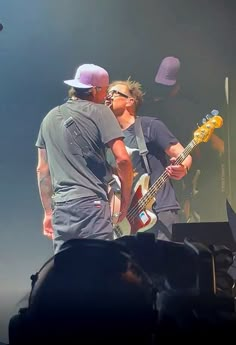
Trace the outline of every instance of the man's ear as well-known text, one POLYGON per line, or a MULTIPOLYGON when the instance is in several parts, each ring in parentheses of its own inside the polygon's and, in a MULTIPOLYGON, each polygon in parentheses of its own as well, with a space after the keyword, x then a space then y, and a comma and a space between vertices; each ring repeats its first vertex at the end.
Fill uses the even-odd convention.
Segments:
POLYGON ((135 99, 133 97, 129 97, 127 100, 127 103, 126 103, 128 107, 132 107, 135 106, 135 99))
POLYGON ((94 98, 96 96, 97 92, 96 86, 95 88, 94 86, 91 90, 91 94, 94 98))
POLYGON ((181 88, 179 83, 176 83, 171 92, 170 93, 171 96, 173 96, 177 95, 180 90, 180 88, 181 88))

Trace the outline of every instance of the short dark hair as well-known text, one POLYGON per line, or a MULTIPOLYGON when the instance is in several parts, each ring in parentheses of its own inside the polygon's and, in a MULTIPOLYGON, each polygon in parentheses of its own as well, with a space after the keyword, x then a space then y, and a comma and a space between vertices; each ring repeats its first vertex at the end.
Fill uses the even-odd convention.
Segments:
POLYGON ((68 92, 68 94, 69 98, 76 97, 82 99, 86 99, 91 96, 91 92, 92 88, 79 88, 71 87, 68 92))

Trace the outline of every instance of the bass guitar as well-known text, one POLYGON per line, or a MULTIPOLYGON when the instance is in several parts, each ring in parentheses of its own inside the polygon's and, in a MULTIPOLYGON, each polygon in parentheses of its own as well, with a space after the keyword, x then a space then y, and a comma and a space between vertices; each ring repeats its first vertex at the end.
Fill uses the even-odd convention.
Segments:
MULTIPOLYGON (((143 232, 151 228, 157 221, 157 217, 152 210, 152 206, 156 200, 155 197, 157 193, 167 181, 169 177, 165 170, 158 179, 149 187, 150 178, 148 174, 143 174, 138 181, 135 186, 131 200, 130 206, 126 217, 119 223, 113 224, 114 238, 117 238, 128 235, 133 235, 138 232, 143 232)), ((201 143, 209 140, 215 128, 219 128, 223 125, 223 121, 222 117, 218 115, 218 111, 212 111, 211 115, 207 115, 202 121, 203 125, 199 127, 194 132, 192 141, 186 146, 184 150, 176 159, 176 164, 181 164, 196 146, 201 143)), ((118 212, 120 203, 119 195, 113 195, 113 205, 116 205, 111 212, 118 212)))

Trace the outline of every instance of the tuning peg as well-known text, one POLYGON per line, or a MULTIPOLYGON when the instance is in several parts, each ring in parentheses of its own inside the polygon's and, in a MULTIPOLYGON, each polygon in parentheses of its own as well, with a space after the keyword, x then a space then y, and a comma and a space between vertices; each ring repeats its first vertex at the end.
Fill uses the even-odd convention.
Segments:
POLYGON ((207 119, 206 121, 206 118, 203 118, 202 121, 203 124, 206 123, 207 119))
POLYGON ((219 114, 219 111, 214 109, 214 110, 211 111, 211 113, 214 117, 215 116, 219 114))
POLYGON ((214 115, 210 114, 208 114, 205 116, 207 120, 208 120, 214 115))

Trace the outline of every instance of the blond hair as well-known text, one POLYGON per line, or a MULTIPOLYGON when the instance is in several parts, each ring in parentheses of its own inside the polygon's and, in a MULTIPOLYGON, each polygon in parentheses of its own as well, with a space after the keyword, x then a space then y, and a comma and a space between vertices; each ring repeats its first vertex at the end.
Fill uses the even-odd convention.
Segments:
POLYGON ((118 84, 126 86, 132 98, 134 98, 135 102, 135 109, 138 109, 141 105, 143 101, 143 97, 145 93, 142 90, 142 84, 136 81, 132 81, 129 76, 129 78, 126 80, 118 80, 114 81, 110 84, 108 88, 108 93, 110 89, 110 88, 118 84))

